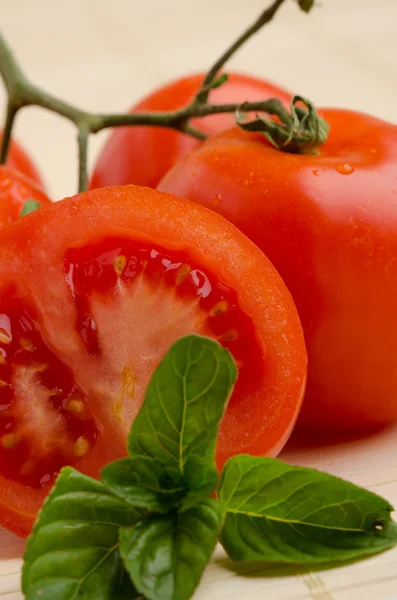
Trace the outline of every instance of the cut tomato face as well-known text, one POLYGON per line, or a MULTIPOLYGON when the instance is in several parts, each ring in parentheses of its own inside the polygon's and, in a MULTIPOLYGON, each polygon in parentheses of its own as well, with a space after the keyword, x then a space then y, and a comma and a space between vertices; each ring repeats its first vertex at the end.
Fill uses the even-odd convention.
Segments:
POLYGON ((215 213, 170 195, 143 188, 130 186, 92 191, 28 215, 0 234, 0 250, 5 257, 0 266, 0 523, 21 535, 28 534, 36 513, 63 465, 71 465, 95 478, 107 462, 126 455, 126 436, 141 404, 152 373, 171 345, 182 336, 194 333, 214 338, 231 351, 239 368, 239 376, 222 424, 217 449, 218 466, 235 453, 276 454, 288 438, 300 408, 306 374, 306 356, 301 328, 292 299, 280 277, 262 253, 244 235, 215 213))

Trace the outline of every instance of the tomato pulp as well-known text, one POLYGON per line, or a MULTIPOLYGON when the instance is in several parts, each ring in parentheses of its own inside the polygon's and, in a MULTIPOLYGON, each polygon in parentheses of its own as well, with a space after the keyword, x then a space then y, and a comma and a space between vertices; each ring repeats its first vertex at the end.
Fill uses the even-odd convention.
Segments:
MULTIPOLYGON (((168 170, 182 157, 186 155, 199 145, 200 141, 190 136, 168 129, 153 127, 118 127, 110 135, 97 161, 90 184, 91 188, 130 183, 151 187, 155 187, 168 170)), ((210 102, 218 104, 265 100, 271 97, 278 97, 287 104, 292 96, 284 90, 266 81, 247 75, 230 73, 228 81, 222 86, 211 91, 209 98, 210 102)), ((145 98, 132 108, 130 112, 139 111, 151 111, 174 110, 187 105, 197 92, 204 77, 204 73, 187 76, 172 82, 160 88, 145 98)), ((191 125, 210 135, 231 127, 235 122, 235 116, 231 114, 220 114, 194 120, 191 125)))
POLYGON ((309 361, 307 390, 299 422, 303 428, 331 430, 360 430, 386 424, 397 419, 397 370, 395 366, 397 331, 395 308, 397 301, 397 127, 371 116, 347 110, 327 109, 320 112, 331 126, 329 138, 315 156, 286 154, 271 147, 261 134, 247 134, 236 128, 210 139, 173 169, 159 185, 159 189, 181 195, 218 212, 237 226, 261 248, 279 271, 295 300, 304 330, 309 361))
POLYGON ((274 455, 281 449, 291 431, 300 406, 306 375, 306 357, 302 331, 293 301, 281 278, 259 249, 227 221, 212 212, 181 199, 149 189, 128 186, 96 190, 65 200, 27 216, 0 233, 0 250, 4 258, 0 263, 0 523, 21 535, 27 535, 37 511, 61 467, 67 463, 96 478, 106 463, 126 454, 126 436, 137 413, 152 372, 172 343, 185 334, 196 333, 216 338, 235 356, 240 375, 221 426, 217 449, 217 462, 220 467, 228 457, 239 452, 274 455))

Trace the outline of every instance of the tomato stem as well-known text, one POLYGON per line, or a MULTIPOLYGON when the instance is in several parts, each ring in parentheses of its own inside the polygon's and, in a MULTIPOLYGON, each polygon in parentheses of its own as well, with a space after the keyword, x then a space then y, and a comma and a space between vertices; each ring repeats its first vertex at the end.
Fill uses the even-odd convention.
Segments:
POLYGON ((17 112, 12 104, 8 101, 7 107, 5 124, 3 132, 3 136, 0 153, 0 163, 5 163, 7 156, 11 140, 11 135, 14 122, 17 112))
POLYGON ((79 162, 79 180, 78 184, 79 190, 86 190, 88 182, 87 171, 87 165, 88 143, 89 135, 90 131, 88 127, 84 123, 79 126, 78 133, 78 140, 79 162))
POLYGON ((211 84, 214 80, 221 69, 229 59, 240 47, 266 24, 270 22, 276 14, 279 8, 284 4, 285 0, 275 0, 272 4, 261 13, 254 23, 249 26, 238 38, 221 56, 212 66, 206 75, 196 96, 197 102, 206 103, 208 100, 208 95, 211 89, 211 84))
MULTIPOLYGON (((146 125, 169 128, 182 132, 201 140, 207 138, 206 134, 190 124, 191 119, 222 113, 235 113, 239 125, 244 129, 249 129, 249 123, 239 122, 239 116, 242 111, 249 112, 255 111, 277 116, 281 122, 276 128, 273 121, 258 116, 254 123, 261 121, 260 128, 271 141, 275 139, 290 140, 288 144, 274 144, 281 149, 295 152, 300 139, 296 132, 297 126, 301 134, 303 130, 302 124, 306 124, 304 144, 312 149, 325 141, 324 135, 307 140, 308 129, 314 133, 319 129, 318 122, 314 120, 315 110, 311 103, 306 102, 307 114, 301 114, 293 103, 290 115, 279 100, 273 99, 261 102, 247 102, 242 105, 233 103, 220 105, 212 105, 208 103, 208 96, 211 90, 227 82, 227 75, 216 76, 230 57, 251 37, 265 25, 271 21, 279 9, 286 0, 273 0, 272 4, 262 12, 253 24, 244 31, 210 68, 193 100, 186 106, 174 111, 115 114, 101 114, 85 111, 61 100, 31 83, 24 74, 3 37, 0 33, 0 73, 8 94, 8 100, 5 125, 0 154, 0 163, 6 163, 14 121, 18 111, 27 106, 39 106, 60 115, 74 123, 78 129, 79 168, 78 172, 79 192, 87 188, 87 156, 89 135, 111 127, 146 125)), ((298 6, 307 13, 307 2, 304 9, 298 0, 298 6)), ((326 126, 319 127, 323 133, 327 131, 326 126)))
POLYGON ((261 115, 257 115, 256 119, 250 121, 246 121, 244 115, 244 106, 243 104, 237 116, 237 123, 244 131, 258 132, 262 132, 274 147, 280 150, 292 153, 309 154, 317 153, 317 148, 325 142, 329 133, 329 125, 325 120, 319 117, 313 103, 301 96, 294 96, 291 102, 291 114, 279 103, 282 106, 275 105, 275 109, 273 113, 269 110, 267 112, 278 116, 281 123, 267 119, 261 115), (303 104, 304 108, 298 103, 303 104))

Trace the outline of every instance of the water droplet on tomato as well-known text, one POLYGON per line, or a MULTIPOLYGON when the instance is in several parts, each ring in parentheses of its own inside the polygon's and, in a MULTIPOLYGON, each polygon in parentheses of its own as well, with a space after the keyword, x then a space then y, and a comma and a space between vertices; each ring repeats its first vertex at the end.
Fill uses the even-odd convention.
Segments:
POLYGON ((217 206, 221 203, 222 199, 222 195, 221 194, 217 194, 214 198, 213 200, 213 204, 216 206, 217 206))
POLYGON ((320 176, 326 172, 326 169, 315 169, 314 168, 313 173, 315 176, 320 176))
POLYGON ((348 175, 354 172, 354 168, 351 165, 347 164, 340 164, 335 167, 338 173, 342 174, 343 175, 348 175))

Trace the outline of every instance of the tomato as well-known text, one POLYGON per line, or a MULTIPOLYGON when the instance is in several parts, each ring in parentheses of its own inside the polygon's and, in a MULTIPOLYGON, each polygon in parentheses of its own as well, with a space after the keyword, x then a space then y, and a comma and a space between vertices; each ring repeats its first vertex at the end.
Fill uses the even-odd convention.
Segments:
POLYGON ((347 110, 328 109, 321 112, 331 126, 329 138, 316 156, 286 154, 271 147, 261 134, 247 134, 236 128, 207 141, 196 151, 177 165, 159 185, 159 189, 176 193, 215 210, 236 225, 262 249, 283 277, 296 303, 304 330, 309 360, 307 389, 299 424, 307 429, 340 430, 362 430, 397 420, 397 370, 395 366, 397 347, 397 322, 395 308, 397 304, 397 127, 367 115, 347 110))
MULTIPOLYGON (((32 179, 42 187, 43 187, 43 182, 41 177, 37 169, 27 154, 22 148, 16 141, 12 140, 11 142, 7 159, 7 166, 8 166, 19 171, 28 177, 32 179)), ((0 145, 2 140, 2 133, 0 129, 0 145)))
POLYGON ((35 200, 39 202, 41 207, 52 204, 39 184, 34 181, 20 172, 8 166, 8 165, 0 165, 0 229, 19 218, 22 210, 27 200, 35 200))
MULTIPOLYGON (((97 161, 90 184, 91 188, 120 184, 134 184, 155 187, 166 172, 182 157, 186 155, 200 144, 197 139, 172 130, 153 127, 134 127, 116 128, 108 139, 97 161)), ((289 93, 266 81, 247 75, 230 73, 228 82, 211 92, 209 97, 211 102, 219 104, 230 102, 256 101, 276 97, 288 103, 291 97, 289 93)), ((165 85, 145 98, 129 111, 150 111, 173 110, 187 105, 197 92, 204 77, 202 73, 184 77, 165 85)), ((230 127, 236 122, 233 114, 219 114, 191 121, 193 125, 210 135, 230 127)))
POLYGON ((239 367, 239 377, 222 424, 217 450, 218 465, 237 452, 276 455, 289 436, 301 403, 306 375, 306 356, 303 335, 294 303, 280 277, 259 249, 227 221, 207 209, 155 190, 128 186, 93 190, 32 213, 1 232, 0 247, 3 259, 0 263, 0 523, 21 535, 27 535, 37 511, 61 467, 67 463, 96 478, 103 464, 126 454, 126 437, 155 366, 174 341, 185 334, 196 333, 216 338, 234 355, 239 367))

